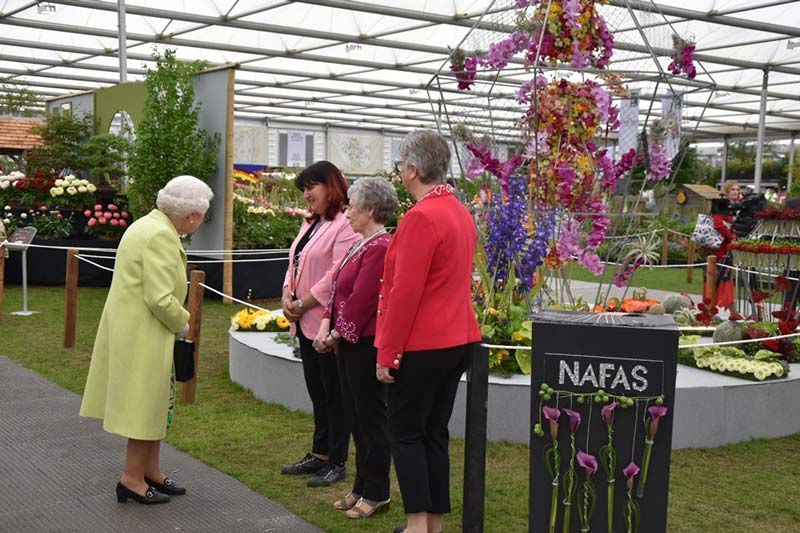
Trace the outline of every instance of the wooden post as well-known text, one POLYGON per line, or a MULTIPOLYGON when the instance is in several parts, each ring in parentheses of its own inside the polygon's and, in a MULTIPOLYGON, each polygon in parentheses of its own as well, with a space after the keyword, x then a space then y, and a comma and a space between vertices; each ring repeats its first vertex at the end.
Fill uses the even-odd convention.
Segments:
POLYGON ((661 265, 668 265, 668 242, 669 232, 668 228, 664 228, 662 236, 662 244, 661 265))
MULTIPOLYGON (((227 107, 226 135, 225 146, 225 186, 224 231, 223 245, 226 250, 233 250, 233 220, 234 190, 233 186, 234 162, 234 106, 235 84, 235 68, 230 68, 228 72, 227 107)), ((222 292, 228 295, 233 295, 233 272, 232 253, 227 251, 224 255, 222 292)), ((223 296, 222 303, 233 304, 232 299, 223 296)))
POLYGON ((689 285, 693 282, 693 265, 695 258, 695 243, 689 238, 688 251, 688 261, 687 276, 686 280, 689 285))
POLYGON ((64 348, 71 348, 75 345, 76 332, 77 310, 77 294, 79 265, 78 264, 78 249, 68 249, 67 254, 65 288, 65 313, 64 348))
POLYGON ((193 270, 190 275, 189 299, 188 304, 190 314, 189 331, 186 338, 193 340, 195 349, 194 355, 195 369, 195 375, 193 379, 182 384, 181 395, 181 404, 193 404, 195 400, 195 396, 199 370, 199 359, 200 337, 202 318, 202 308, 204 293, 204 289, 201 284, 205 282, 205 272, 201 270, 193 270))
POLYGON ((0 320, 2 320, 3 313, 4 295, 4 279, 5 259, 6 247, 0 247, 0 320))
POLYGON ((709 299, 712 307, 716 305, 717 296, 716 292, 716 282, 718 274, 717 263, 717 258, 713 255, 709 255, 707 258, 707 266, 706 289, 704 297, 709 299))

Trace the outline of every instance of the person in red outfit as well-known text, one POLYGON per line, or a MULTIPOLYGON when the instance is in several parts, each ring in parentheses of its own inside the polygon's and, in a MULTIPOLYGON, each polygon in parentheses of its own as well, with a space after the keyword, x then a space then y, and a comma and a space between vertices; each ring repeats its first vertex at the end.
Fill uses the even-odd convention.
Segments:
POLYGON ((312 215, 304 221, 295 240, 290 247, 290 262, 284 281, 282 303, 283 314, 292 323, 291 332, 298 337, 305 381, 313 405, 314 429, 312 450, 297 462, 283 467, 280 472, 291 475, 316 474, 306 482, 311 487, 327 486, 344 479, 349 440, 349 430, 342 411, 340 383, 336 362, 333 357, 319 354, 312 345, 323 318, 323 306, 328 300, 335 266, 359 237, 351 228, 345 214, 348 186, 338 167, 327 161, 318 161, 300 172, 295 179, 295 185, 302 191, 312 215))
MULTIPOLYGON (((712 218, 715 228, 723 238, 721 245, 716 249, 709 250, 710 253, 716 256, 719 265, 732 266, 732 255, 729 248, 736 236, 732 229, 734 219, 727 208, 715 213, 712 207, 712 218)), ((717 279, 717 295, 716 306, 732 310, 735 302, 733 272, 730 268, 720 267, 717 279)), ((726 207, 730 203, 737 203, 741 200, 740 187, 737 181, 729 180, 723 183, 720 193, 727 202, 722 202, 726 207)), ((707 294, 706 286, 704 282, 704 300, 707 294)))
POLYGON ((449 489, 449 439, 448 426, 460 378, 468 365, 471 353, 481 335, 472 305, 471 286, 477 234, 472 216, 456 197, 453 188, 444 182, 451 155, 447 142, 440 134, 427 130, 418 130, 408 134, 400 146, 402 183, 417 202, 405 215, 387 251, 379 300, 375 346, 378 350, 377 379, 388 384, 389 430, 392 455, 407 518, 407 525, 394 530, 415 533, 440 532, 444 514, 450 512, 449 489))
POLYGON ((375 370, 377 351, 374 345, 379 287, 386 253, 391 238, 384 226, 397 209, 398 201, 395 189, 387 180, 380 178, 360 178, 348 190, 349 203, 347 217, 354 232, 363 236, 336 267, 329 301, 314 345, 318 352, 325 353, 335 350, 340 379, 345 417, 352 422, 352 430, 356 451, 356 474, 351 492, 333 504, 335 508, 345 511, 349 518, 365 518, 389 509, 390 499, 390 453, 387 435, 386 386, 375 379, 375 370))

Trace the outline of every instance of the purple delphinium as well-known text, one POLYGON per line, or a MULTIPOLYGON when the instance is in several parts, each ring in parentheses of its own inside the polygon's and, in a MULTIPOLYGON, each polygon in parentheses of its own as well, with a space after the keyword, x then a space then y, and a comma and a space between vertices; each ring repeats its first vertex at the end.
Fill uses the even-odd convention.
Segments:
POLYGON ((509 182, 509 195, 505 198, 500 195, 493 195, 488 217, 488 235, 486 249, 489 272, 495 275, 497 280, 506 280, 508 275, 508 268, 512 261, 523 251, 528 235, 525 229, 525 225, 528 221, 524 178, 511 178, 509 182))

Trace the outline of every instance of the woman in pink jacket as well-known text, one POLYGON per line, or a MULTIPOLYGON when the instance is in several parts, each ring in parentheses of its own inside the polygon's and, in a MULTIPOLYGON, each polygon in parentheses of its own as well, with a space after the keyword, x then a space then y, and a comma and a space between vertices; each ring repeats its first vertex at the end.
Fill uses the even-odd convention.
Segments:
POLYGON ((298 337, 307 388, 313 405, 314 429, 312 450, 297 462, 281 468, 283 474, 314 474, 307 484, 312 487, 327 486, 344 479, 349 437, 349 433, 343 412, 339 377, 335 357, 330 354, 320 354, 313 348, 313 341, 319 329, 324 313, 323 305, 328 301, 335 267, 359 237, 351 228, 345 215, 348 185, 338 168, 328 161, 319 161, 300 172, 295 179, 295 185, 303 191, 311 215, 306 219, 290 249, 290 263, 283 286, 282 306, 285 317, 293 323, 291 331, 298 337))

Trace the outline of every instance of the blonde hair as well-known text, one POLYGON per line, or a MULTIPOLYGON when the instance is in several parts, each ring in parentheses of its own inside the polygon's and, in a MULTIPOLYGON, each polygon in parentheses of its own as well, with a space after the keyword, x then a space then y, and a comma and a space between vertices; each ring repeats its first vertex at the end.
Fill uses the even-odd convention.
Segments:
POLYGON ((734 186, 740 186, 737 180, 726 180, 722 185, 720 191, 721 195, 727 198, 734 186))

